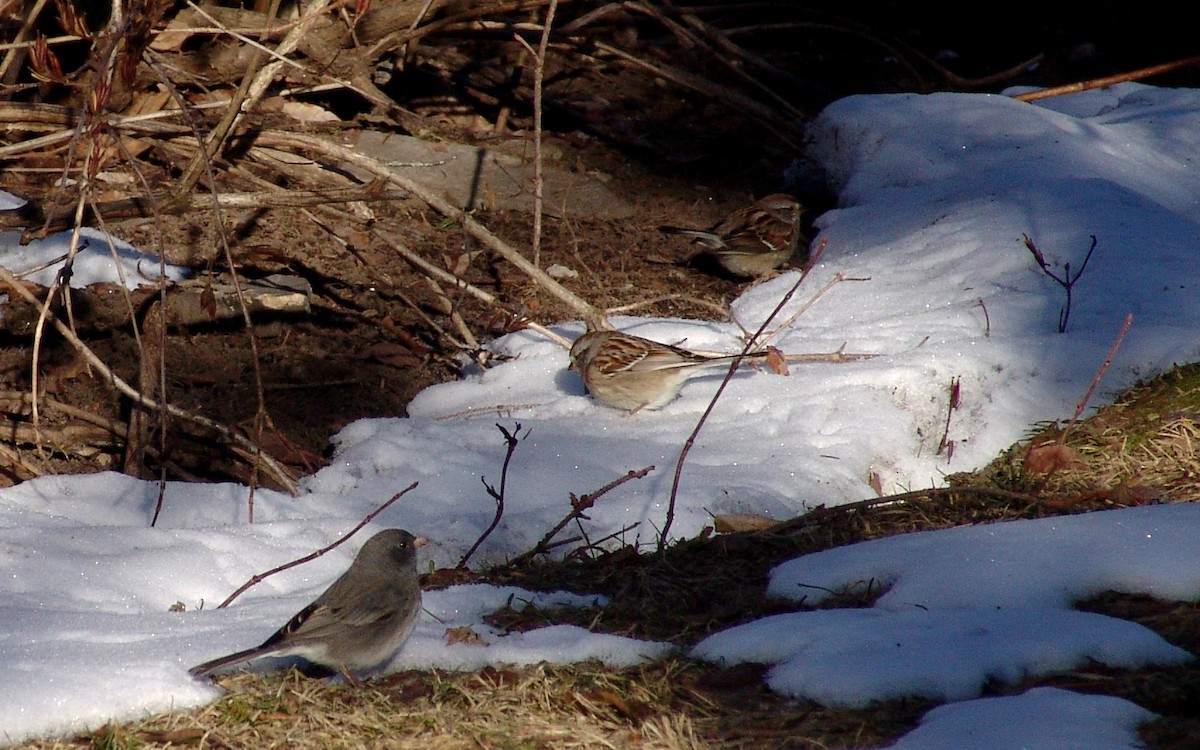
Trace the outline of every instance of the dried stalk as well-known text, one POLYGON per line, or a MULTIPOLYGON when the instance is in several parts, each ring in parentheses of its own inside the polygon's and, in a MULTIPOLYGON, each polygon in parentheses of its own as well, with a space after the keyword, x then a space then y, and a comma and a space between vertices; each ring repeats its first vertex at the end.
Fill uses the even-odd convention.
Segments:
POLYGON ((1011 98, 1021 101, 1032 102, 1047 98, 1112 86, 1123 82, 1139 80, 1191 66, 1200 65, 1200 56, 1192 56, 1171 62, 1147 67, 1125 73, 1015 95, 1011 98))
POLYGON ((480 477, 487 493, 496 503, 496 510, 490 524, 462 557, 456 566, 456 570, 465 570, 469 560, 483 543, 494 531, 498 527, 504 512, 508 477, 510 465, 520 439, 521 424, 517 422, 511 432, 497 422, 496 426, 504 437, 506 445, 506 452, 502 464, 500 484, 498 489, 487 482, 486 477, 480 477))
POLYGON ((586 321, 594 321, 601 327, 610 327, 604 319, 603 312, 564 287, 543 271, 535 266, 515 249, 469 215, 462 212, 445 199, 415 181, 396 173, 378 160, 349 148, 328 142, 320 138, 297 133, 287 133, 280 131, 266 131, 259 135, 259 141, 265 145, 314 151, 336 161, 343 161, 390 181, 409 191, 441 214, 459 221, 466 231, 490 249, 500 255, 573 310, 586 321))
MULTIPOLYGON (((422 272, 432 277, 454 285, 481 300, 505 312, 509 312, 504 305, 492 295, 459 278, 453 274, 433 264, 415 253, 397 238, 388 233, 372 230, 372 236, 379 238, 403 258, 422 272)), ((572 343, 549 328, 530 320, 522 320, 522 324, 564 347, 569 349, 572 343)))

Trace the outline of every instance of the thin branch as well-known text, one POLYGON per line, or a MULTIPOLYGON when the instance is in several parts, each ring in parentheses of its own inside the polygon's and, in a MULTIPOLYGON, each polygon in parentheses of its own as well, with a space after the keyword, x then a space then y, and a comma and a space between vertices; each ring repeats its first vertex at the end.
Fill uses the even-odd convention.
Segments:
POLYGON ((514 265, 549 293, 556 297, 582 318, 601 327, 608 327, 601 310, 576 295, 533 264, 514 248, 472 217, 456 207, 446 199, 417 182, 391 169, 378 160, 350 148, 331 143, 320 137, 280 131, 266 131, 258 135, 259 142, 266 144, 315 151, 335 160, 343 161, 368 171, 406 189, 444 216, 455 219, 470 235, 514 265))
MULTIPOLYGON (((591 493, 578 497, 571 493, 571 511, 559 522, 530 550, 514 558, 510 563, 514 566, 522 564, 541 554, 549 552, 553 547, 562 545, 559 543, 551 543, 553 538, 574 520, 587 517, 582 514, 592 507, 600 497, 631 480, 643 478, 656 468, 652 464, 639 470, 630 470, 625 474, 591 493)), ((632 527, 627 527, 621 531, 626 531, 632 527)))
POLYGON ((765 318, 755 333, 748 338, 740 354, 730 364, 729 368, 713 396, 682 447, 676 462, 665 520, 658 539, 658 551, 661 555, 665 551, 670 528, 673 522, 684 463, 702 428, 715 408, 716 404, 746 355, 760 345, 759 339, 770 324, 793 297, 816 264, 825 247, 824 241, 807 261, 796 282, 782 297, 770 314, 765 318))
POLYGON ((510 432, 500 424, 495 424, 506 440, 506 454, 502 464, 500 486, 498 490, 487 482, 486 478, 481 476, 481 480, 487 492, 496 502, 496 510, 492 522, 463 556, 457 564, 456 569, 464 570, 470 558, 498 526, 504 513, 505 495, 509 468, 518 443, 521 424, 516 422, 514 430, 510 432))
POLYGON ((948 389, 948 405, 943 433, 939 445, 937 453, 939 455, 946 453, 948 461, 953 458, 954 442, 949 440, 949 436, 952 414, 959 408, 961 397, 960 376, 953 376, 948 389))
MULTIPOLYGON (((372 229, 372 235, 382 240, 398 254, 425 274, 452 284, 482 301, 510 314, 513 314, 496 297, 430 262, 418 255, 397 238, 387 233, 372 229)), ((570 348, 572 342, 548 328, 531 320, 523 319, 520 324, 537 332, 566 349, 570 348)))
POLYGON ((542 145, 543 107, 543 86, 546 54, 551 30, 559 0, 550 0, 538 48, 535 52, 520 35, 514 36, 515 40, 526 48, 534 57, 535 64, 534 75, 534 206, 532 240, 533 265, 540 267, 540 256, 544 182, 542 145))
POLYGON ((1077 403, 1075 411, 1063 432, 1062 439, 1065 439, 1065 433, 1077 423, 1085 409, 1088 402, 1094 393, 1100 381, 1112 363, 1119 348, 1132 323, 1133 317, 1131 313, 1127 313, 1122 326, 1110 347, 1105 359, 1099 367, 1082 399, 1077 403))
POLYGON ((1075 274, 1071 274, 1071 267, 1069 262, 1063 263, 1063 275, 1059 276, 1052 269, 1040 250, 1028 235, 1023 235, 1024 244, 1034 257, 1043 272, 1065 289, 1065 307, 1060 310, 1058 329, 1059 334, 1066 332, 1072 305, 1072 291, 1075 284, 1083 274, 1097 245, 1097 239, 1095 235, 1091 235, 1091 244, 1083 262, 1075 274))

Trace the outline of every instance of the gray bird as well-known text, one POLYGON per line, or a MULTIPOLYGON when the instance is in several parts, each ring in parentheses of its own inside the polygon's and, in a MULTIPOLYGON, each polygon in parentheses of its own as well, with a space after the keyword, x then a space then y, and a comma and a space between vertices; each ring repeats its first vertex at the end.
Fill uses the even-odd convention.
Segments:
POLYGON ((363 545, 349 569, 312 603, 299 612, 261 645, 200 664, 188 671, 194 676, 201 676, 219 669, 263 657, 297 656, 327 671, 365 672, 384 665, 397 653, 411 634, 421 609, 421 596, 416 563, 416 550, 428 541, 399 529, 389 529, 376 534, 363 545))

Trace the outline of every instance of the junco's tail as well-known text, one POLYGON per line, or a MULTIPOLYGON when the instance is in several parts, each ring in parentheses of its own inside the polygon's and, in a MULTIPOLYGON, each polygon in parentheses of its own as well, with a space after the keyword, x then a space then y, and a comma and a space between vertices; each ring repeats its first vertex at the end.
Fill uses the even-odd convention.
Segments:
POLYGON ((189 674, 198 677, 203 676, 219 669, 251 660, 272 650, 260 646, 231 654, 199 664, 189 669, 189 674))

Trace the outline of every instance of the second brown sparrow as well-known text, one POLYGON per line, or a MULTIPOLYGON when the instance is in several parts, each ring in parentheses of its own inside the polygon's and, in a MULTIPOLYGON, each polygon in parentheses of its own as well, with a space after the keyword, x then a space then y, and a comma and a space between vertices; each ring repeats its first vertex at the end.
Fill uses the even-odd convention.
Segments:
POLYGON ((606 406, 634 413, 644 409, 658 409, 673 400, 689 378, 713 369, 726 368, 740 355, 743 362, 762 362, 773 355, 765 349, 743 355, 703 354, 613 330, 591 330, 578 337, 570 351, 570 368, 579 373, 588 392, 595 400, 606 406))
POLYGON ((795 255, 803 238, 800 218, 804 208, 793 195, 779 193, 763 197, 751 205, 734 211, 706 230, 669 226, 659 226, 660 231, 687 236, 700 247, 686 259, 690 260, 701 254, 708 254, 727 272, 738 277, 753 278, 777 269, 795 255))

